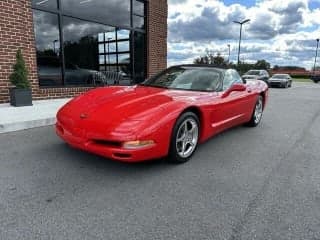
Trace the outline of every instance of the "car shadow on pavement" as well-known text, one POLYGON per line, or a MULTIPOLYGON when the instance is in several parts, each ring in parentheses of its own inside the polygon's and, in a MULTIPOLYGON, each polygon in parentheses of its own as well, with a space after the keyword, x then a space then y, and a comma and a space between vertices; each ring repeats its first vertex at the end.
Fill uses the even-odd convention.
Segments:
POLYGON ((66 153, 66 160, 73 161, 79 164, 84 168, 90 168, 97 169, 95 168, 104 169, 109 171, 124 172, 130 172, 145 171, 154 169, 165 168, 172 168, 178 165, 171 164, 164 158, 158 159, 154 159, 146 161, 134 163, 130 163, 118 161, 110 159, 97 155, 74 148, 65 143, 61 143, 57 145, 60 152, 66 153))
POLYGON ((167 158, 153 159, 146 161, 134 163, 130 163, 118 161, 106 158, 90 153, 74 148, 63 142, 60 142, 55 146, 59 149, 55 150, 60 153, 65 155, 63 158, 68 161, 72 161, 82 166, 82 168, 105 169, 106 171, 123 172, 129 173, 130 172, 136 173, 140 171, 142 172, 147 171, 159 171, 159 169, 165 170, 168 169, 173 169, 178 167, 196 164, 197 153, 204 149, 210 148, 220 141, 222 139, 231 137, 235 135, 239 134, 239 132, 246 131, 251 128, 243 126, 239 126, 227 130, 222 132, 210 139, 199 145, 197 150, 192 158, 189 162, 182 164, 175 164, 170 162, 167 158))

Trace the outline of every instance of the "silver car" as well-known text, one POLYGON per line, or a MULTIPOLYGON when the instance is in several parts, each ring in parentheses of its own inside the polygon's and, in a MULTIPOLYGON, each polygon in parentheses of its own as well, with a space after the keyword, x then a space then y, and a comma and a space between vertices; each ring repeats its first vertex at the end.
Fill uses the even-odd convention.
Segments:
POLYGON ((269 80, 269 81, 270 86, 276 86, 280 87, 287 88, 292 86, 292 79, 290 75, 288 74, 274 74, 269 80))
POLYGON ((242 79, 251 81, 252 80, 261 80, 268 84, 269 86, 269 73, 265 70, 250 70, 243 75, 242 74, 242 79))

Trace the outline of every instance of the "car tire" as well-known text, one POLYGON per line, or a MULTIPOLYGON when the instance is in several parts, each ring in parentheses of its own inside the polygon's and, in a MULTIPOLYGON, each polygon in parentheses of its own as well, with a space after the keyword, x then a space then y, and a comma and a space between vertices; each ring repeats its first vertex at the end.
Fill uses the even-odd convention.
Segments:
POLYGON ((191 158, 195 151, 197 147, 200 133, 200 126, 199 119, 195 113, 189 112, 185 112, 177 120, 172 132, 168 157, 168 159, 170 162, 178 164, 187 162, 191 158))
POLYGON ((250 120, 247 124, 247 126, 251 127, 255 127, 258 126, 261 121, 263 113, 263 97, 260 95, 259 95, 253 110, 252 113, 251 119, 250 120))

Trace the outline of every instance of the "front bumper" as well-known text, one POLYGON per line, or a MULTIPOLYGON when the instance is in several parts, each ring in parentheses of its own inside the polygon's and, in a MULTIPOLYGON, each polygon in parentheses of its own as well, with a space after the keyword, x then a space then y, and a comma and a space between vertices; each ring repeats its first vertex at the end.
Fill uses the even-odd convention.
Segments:
POLYGON ((280 81, 269 81, 269 86, 280 86, 278 87, 282 86, 285 86, 286 82, 280 81))
POLYGON ((72 133, 64 128, 58 121, 56 127, 56 131, 57 135, 70 145, 75 148, 79 149, 105 157, 111 159, 124 162, 139 162, 159 158, 166 156, 160 152, 163 152, 156 143, 152 145, 137 149, 125 149, 120 146, 114 146, 106 144, 89 139, 86 138, 84 133, 80 133, 82 132, 78 130, 76 135, 75 132, 72 133))

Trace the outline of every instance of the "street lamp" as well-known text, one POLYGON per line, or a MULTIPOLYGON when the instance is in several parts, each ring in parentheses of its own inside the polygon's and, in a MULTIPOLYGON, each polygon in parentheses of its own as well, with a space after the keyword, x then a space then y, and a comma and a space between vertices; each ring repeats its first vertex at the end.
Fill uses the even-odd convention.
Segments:
POLYGON ((239 41, 238 56, 238 66, 240 62, 240 47, 241 43, 242 31, 242 25, 250 21, 250 19, 247 19, 240 22, 238 21, 232 21, 235 23, 240 24, 240 36, 239 41))
POLYGON ((56 55, 56 43, 59 41, 57 39, 53 41, 53 51, 56 55))
POLYGON ((110 42, 111 38, 112 39, 110 36, 108 39, 107 37, 107 41, 108 55, 108 70, 110 71, 111 66, 110 65, 110 44, 109 46, 110 42))
POLYGON ((316 49, 316 53, 315 58, 313 72, 314 70, 314 74, 315 76, 316 67, 317 55, 319 43, 319 39, 316 39, 317 43, 316 49))
POLYGON ((228 64, 230 61, 230 44, 226 45, 228 46, 228 64))

